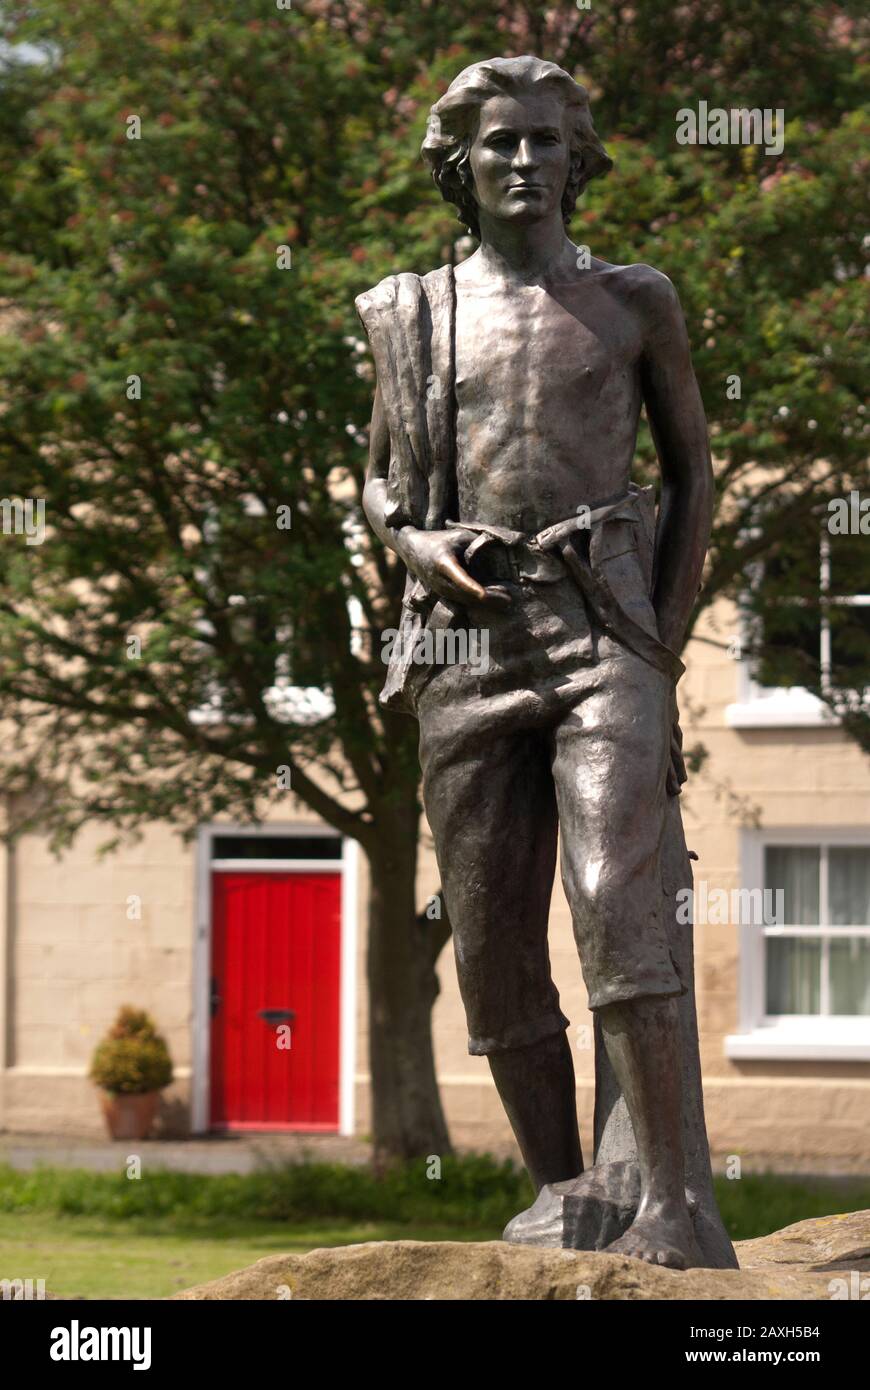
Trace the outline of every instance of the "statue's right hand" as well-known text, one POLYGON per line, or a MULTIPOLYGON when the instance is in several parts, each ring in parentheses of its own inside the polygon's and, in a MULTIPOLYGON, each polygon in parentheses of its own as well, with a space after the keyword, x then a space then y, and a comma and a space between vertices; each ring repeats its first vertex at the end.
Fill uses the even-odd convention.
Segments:
POLYGON ((469 603, 505 607, 511 603, 509 594, 499 586, 484 587, 471 577, 460 561, 466 549, 475 538, 475 533, 458 527, 449 530, 427 531, 406 527, 399 534, 399 552, 408 567, 424 584, 441 597, 455 603, 469 603))

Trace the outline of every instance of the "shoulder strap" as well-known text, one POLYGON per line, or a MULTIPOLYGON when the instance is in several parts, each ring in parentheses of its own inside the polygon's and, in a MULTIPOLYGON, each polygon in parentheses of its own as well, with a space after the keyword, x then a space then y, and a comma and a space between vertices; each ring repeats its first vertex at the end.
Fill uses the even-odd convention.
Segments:
POLYGON ((426 410, 430 453, 430 465, 426 529, 442 529, 447 516, 454 508, 455 486, 455 285, 452 266, 447 265, 425 276, 422 282, 429 305, 431 324, 430 362, 431 370, 427 390, 426 410))

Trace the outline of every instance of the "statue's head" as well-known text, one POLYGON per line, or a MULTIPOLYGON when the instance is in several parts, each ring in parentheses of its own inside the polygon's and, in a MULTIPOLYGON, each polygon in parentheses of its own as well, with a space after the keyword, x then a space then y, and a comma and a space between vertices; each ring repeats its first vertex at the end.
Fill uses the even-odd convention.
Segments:
POLYGON ((457 207, 460 220, 480 237, 479 211, 520 223, 538 221, 559 207, 566 225, 572 214, 578 197, 592 177, 608 172, 613 163, 593 130, 587 91, 559 66, 530 56, 479 62, 463 70, 431 110, 422 151, 442 196, 457 207))

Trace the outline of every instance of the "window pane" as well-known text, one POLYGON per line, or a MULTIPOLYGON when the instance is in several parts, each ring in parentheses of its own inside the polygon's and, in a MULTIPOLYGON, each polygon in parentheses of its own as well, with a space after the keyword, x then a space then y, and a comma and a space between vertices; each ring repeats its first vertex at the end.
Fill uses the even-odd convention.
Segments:
POLYGON ((848 596, 870 592, 866 539, 862 535, 850 533, 842 535, 828 533, 828 550, 830 561, 830 571, 829 592, 839 596, 848 596))
POLYGON ((342 858, 342 840, 340 836, 248 836, 218 835, 212 839, 212 859, 315 859, 336 860, 342 858))
POLYGON ((820 595, 820 533, 811 525, 795 528, 791 534, 773 543, 765 556, 761 580, 753 590, 751 606, 761 625, 758 661, 754 673, 756 679, 762 686, 817 686, 820 680, 821 620, 820 595))
POLYGON ((830 943, 830 963, 829 967, 831 1010, 832 1014, 870 1015, 870 938, 833 938, 830 943))
POLYGON ((817 687, 820 681, 821 661, 820 612, 816 605, 804 607, 783 602, 764 616, 760 653, 754 673, 756 681, 764 687, 817 687))
MULTIPOLYGON (((847 690, 861 690, 870 684, 870 607, 832 606, 829 610, 832 658, 831 667, 831 683, 835 687, 847 690)), ((827 539, 830 561, 830 580, 829 591, 832 595, 847 596, 870 592, 870 567, 868 563, 866 536, 851 533, 846 535, 829 534, 827 539)))
POLYGON ((829 878, 830 920, 833 925, 850 926, 870 925, 870 847, 841 848, 829 849, 829 878))
POLYGON ((830 612, 831 644, 831 681, 834 686, 847 690, 862 690, 870 685, 870 607, 831 607, 830 612))
POLYGON ((766 942, 766 1010, 769 1015, 790 1014, 818 1014, 820 1010, 820 979, 821 941, 803 938, 781 938, 767 937, 766 942))
POLYGON ((819 903, 819 847, 769 846, 765 850, 765 888, 783 891, 783 920, 785 925, 818 925, 820 920, 819 903))

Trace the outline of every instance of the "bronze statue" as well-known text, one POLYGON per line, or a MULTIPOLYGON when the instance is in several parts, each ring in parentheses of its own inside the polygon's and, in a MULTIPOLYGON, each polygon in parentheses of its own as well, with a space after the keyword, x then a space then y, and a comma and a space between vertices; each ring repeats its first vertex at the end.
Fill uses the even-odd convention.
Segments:
POLYGON ((507 1240, 601 1248, 673 1267, 737 1264, 714 1202, 700 1088, 690 930, 677 925, 673 895, 691 879, 676 796, 684 778, 675 695, 683 636, 696 597, 711 524, 713 485, 706 426, 677 294, 666 276, 646 265, 611 265, 573 244, 565 230, 579 193, 612 163, 593 130, 586 91, 561 68, 532 56, 478 63, 462 72, 432 110, 423 150, 439 189, 481 245, 466 261, 424 275, 392 275, 356 301, 374 353, 378 376, 364 504, 371 526, 409 569, 401 627, 381 700, 418 718, 424 799, 454 933, 455 955, 473 1054, 485 1055, 539 1198, 504 1233, 507 1240), (562 876, 596 1029, 595 1167, 584 1173, 577 1122, 573 1060, 549 966, 547 926, 559 831, 562 876), (421 663, 413 657, 421 634, 465 626, 488 632, 488 662, 421 663), (629 480, 642 404, 656 442, 662 477, 660 504, 629 480))

